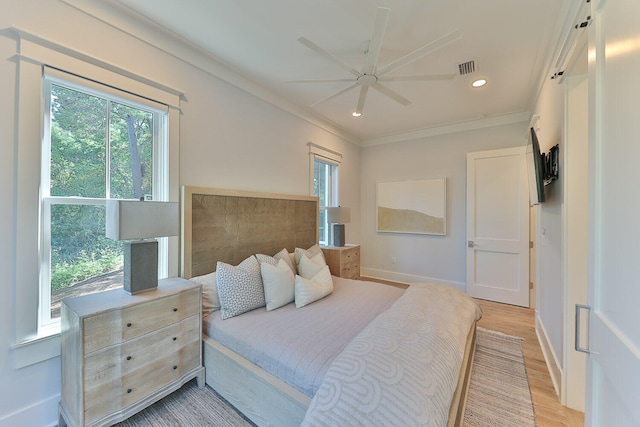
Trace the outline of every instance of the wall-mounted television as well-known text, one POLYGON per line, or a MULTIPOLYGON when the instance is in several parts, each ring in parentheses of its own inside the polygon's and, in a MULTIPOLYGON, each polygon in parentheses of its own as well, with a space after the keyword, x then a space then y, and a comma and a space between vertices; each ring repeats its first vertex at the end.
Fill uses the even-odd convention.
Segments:
POLYGON ((545 202, 545 191, 544 187, 545 169, 545 162, 542 155, 536 132, 532 126, 530 129, 529 139, 526 152, 526 157, 529 180, 529 186, 530 204, 531 206, 543 203, 545 202))

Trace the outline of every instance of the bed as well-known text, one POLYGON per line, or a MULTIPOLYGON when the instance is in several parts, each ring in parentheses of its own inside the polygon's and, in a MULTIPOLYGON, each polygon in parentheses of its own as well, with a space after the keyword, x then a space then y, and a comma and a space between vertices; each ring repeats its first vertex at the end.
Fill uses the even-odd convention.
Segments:
MULTIPOLYGON (((239 314, 208 310, 203 322, 203 342, 206 383, 258 426, 375 425, 462 425, 467 392, 475 348, 475 326, 481 314, 479 307, 467 296, 449 286, 415 283, 406 290, 377 283, 330 277, 332 291, 300 308, 297 300, 269 312, 263 307, 239 314)), ((181 276, 203 282, 217 276, 219 281, 227 265, 239 267, 257 254, 269 257, 276 254, 306 253, 310 258, 318 240, 318 199, 314 197, 188 187, 181 190, 181 276)), ((298 258, 282 256, 278 262, 293 261, 298 258)), ((220 286, 220 298, 227 297, 220 286)))

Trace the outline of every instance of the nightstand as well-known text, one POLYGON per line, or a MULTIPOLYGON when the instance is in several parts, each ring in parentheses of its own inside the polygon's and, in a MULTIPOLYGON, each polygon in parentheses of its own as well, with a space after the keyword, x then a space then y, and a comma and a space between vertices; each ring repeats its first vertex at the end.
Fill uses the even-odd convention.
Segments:
POLYGON ((332 275, 345 278, 354 279, 360 279, 360 245, 354 245, 348 244, 344 246, 321 246, 325 259, 330 269, 332 275))
POLYGON ((157 289, 133 295, 118 289, 63 300, 61 311, 62 400, 60 404, 60 425, 79 426, 110 425, 122 421, 176 390, 192 378, 197 378, 199 387, 204 387, 204 368, 202 364, 201 321, 201 285, 181 278, 160 280, 157 289))

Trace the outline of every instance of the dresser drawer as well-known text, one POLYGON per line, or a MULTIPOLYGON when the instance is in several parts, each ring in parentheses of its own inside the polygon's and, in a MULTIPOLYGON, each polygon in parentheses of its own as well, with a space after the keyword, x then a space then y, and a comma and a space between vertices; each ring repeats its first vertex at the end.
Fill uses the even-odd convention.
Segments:
POLYGON ((188 291, 156 299, 143 305, 136 304, 119 309, 107 311, 86 317, 83 322, 84 332, 84 351, 85 355, 109 346, 140 336, 149 332, 177 322, 181 320, 199 313, 200 295, 199 289, 195 288, 188 291))
POLYGON ((201 364, 200 358, 201 340, 199 332, 199 316, 193 316, 176 324, 132 340, 120 346, 116 345, 105 350, 93 353, 85 358, 86 373, 85 388, 85 418, 88 424, 99 420, 106 415, 120 410, 148 396, 165 384, 175 381, 201 364))
POLYGON ((350 279, 359 279, 360 275, 360 245, 346 245, 341 247, 329 246, 325 246, 321 247, 325 257, 325 259, 330 268, 332 275, 350 279))
POLYGON ((163 354, 177 352, 188 343, 199 339, 199 317, 196 315, 164 328, 125 342, 121 345, 114 345, 87 355, 84 359, 85 364, 84 373, 85 389, 91 389, 113 381, 119 381, 120 377, 158 358, 163 354))

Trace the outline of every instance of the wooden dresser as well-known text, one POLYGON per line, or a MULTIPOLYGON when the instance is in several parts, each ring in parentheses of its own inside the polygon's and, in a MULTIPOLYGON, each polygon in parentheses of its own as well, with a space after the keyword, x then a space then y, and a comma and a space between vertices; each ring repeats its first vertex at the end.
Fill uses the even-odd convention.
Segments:
POLYGON ((330 269, 332 275, 345 278, 354 279, 360 279, 360 245, 346 245, 341 247, 337 246, 321 246, 325 259, 330 269))
POLYGON ((61 311, 62 400, 60 404, 60 425, 79 426, 111 425, 127 418, 181 387, 187 381, 197 377, 199 387, 204 387, 204 368, 202 364, 201 325, 201 285, 181 278, 173 278, 160 281, 157 289, 130 296, 122 288, 63 300, 61 311))

